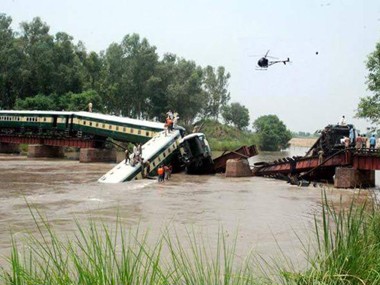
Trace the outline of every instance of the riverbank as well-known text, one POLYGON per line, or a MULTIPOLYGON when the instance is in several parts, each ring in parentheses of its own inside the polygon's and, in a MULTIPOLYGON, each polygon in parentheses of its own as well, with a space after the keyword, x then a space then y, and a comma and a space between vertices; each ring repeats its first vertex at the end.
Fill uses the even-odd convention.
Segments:
POLYGON ((294 147, 309 147, 309 148, 315 143, 318 138, 292 138, 289 142, 290 145, 294 147))

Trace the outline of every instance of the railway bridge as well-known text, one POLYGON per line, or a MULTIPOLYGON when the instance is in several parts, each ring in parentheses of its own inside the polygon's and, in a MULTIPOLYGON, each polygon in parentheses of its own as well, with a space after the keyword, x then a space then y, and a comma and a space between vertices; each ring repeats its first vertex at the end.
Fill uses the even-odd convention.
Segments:
MULTIPOLYGON (((105 149, 106 142, 110 139, 120 142, 141 143, 144 160, 150 164, 145 166, 153 173, 158 168, 159 164, 171 162, 179 153, 179 147, 183 134, 183 130, 180 126, 169 134, 165 134, 163 123, 128 118, 89 112, 29 111, 1 111, 0 112, 0 152, 8 152, 13 151, 21 144, 28 144, 28 157, 55 157, 63 155, 63 147, 73 147, 80 148, 80 162, 107 161, 116 161, 115 152, 105 149)), ((144 177, 142 162, 138 162, 135 166, 120 164, 98 180, 101 182, 117 183, 144 177)))
POLYGON ((375 170, 380 170, 380 149, 375 150, 366 148, 355 149, 357 148, 345 148, 337 150, 327 157, 315 155, 300 157, 288 157, 272 162, 263 162, 255 163, 253 171, 253 175, 258 176, 262 176, 285 179, 294 184, 300 184, 312 181, 319 181, 334 182, 334 187, 339 188, 370 187, 375 187, 375 170))

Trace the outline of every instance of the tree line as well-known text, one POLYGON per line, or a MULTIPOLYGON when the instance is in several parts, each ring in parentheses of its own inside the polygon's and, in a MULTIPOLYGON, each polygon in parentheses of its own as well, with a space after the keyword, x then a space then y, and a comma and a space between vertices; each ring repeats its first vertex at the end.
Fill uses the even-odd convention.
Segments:
POLYGON ((228 89, 229 74, 222 65, 216 68, 211 66, 201 67, 191 60, 187 60, 171 53, 164 54, 161 59, 157 54, 156 47, 137 34, 127 34, 120 43, 111 43, 106 50, 101 52, 87 51, 82 42, 74 43, 73 37, 63 31, 51 35, 49 26, 38 17, 29 22, 21 22, 19 31, 14 31, 11 26, 12 18, 4 14, 0 14, 0 109, 75 110, 85 110, 89 102, 93 103, 94 111, 105 113, 152 120, 162 120, 168 109, 179 112, 182 123, 188 125, 200 118, 223 119, 241 130, 249 125, 249 113, 246 107, 238 103, 230 103, 230 93, 228 89))

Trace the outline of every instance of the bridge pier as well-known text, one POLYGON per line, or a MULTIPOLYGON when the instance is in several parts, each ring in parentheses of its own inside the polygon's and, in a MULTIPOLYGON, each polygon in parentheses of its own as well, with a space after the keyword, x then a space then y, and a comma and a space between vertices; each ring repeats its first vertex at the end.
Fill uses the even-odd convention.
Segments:
POLYGON ((361 187, 365 188, 370 187, 375 187, 375 170, 360 170, 352 168, 338 167, 335 170, 334 187, 339 188, 352 188, 361 187))
POLYGON ((37 144, 30 144, 32 145, 28 145, 28 158, 37 158, 41 157, 58 158, 63 158, 64 156, 64 148, 62 147, 45 145, 37 144))
POLYGON ((252 176, 252 172, 251 170, 247 159, 228 159, 226 163, 226 169, 225 176, 228 177, 243 177, 252 176))
POLYGON ((81 148, 80 151, 80 156, 79 161, 84 163, 93 162, 116 162, 116 151, 112 150, 103 149, 91 148, 81 148))
POLYGON ((19 144, 5 143, 0 143, 0 153, 18 153, 20 152, 19 148, 19 144))

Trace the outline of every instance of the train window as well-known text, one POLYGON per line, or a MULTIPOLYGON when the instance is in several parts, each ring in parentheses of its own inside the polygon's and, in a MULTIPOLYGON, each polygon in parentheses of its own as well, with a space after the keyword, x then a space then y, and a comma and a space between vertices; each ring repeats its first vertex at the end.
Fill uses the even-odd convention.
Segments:
POLYGON ((130 131, 132 135, 134 133, 134 129, 131 128, 130 130, 132 131, 130 131))
POLYGON ((146 132, 146 136, 149 136, 149 132, 146 132))
POLYGON ((153 165, 154 168, 156 165, 156 163, 155 162, 152 163, 153 165))
POLYGON ((126 132, 126 128, 124 126, 123 131, 124 132, 126 132))
POLYGON ((117 127, 116 125, 116 131, 120 130, 119 129, 118 125, 117 127))
POLYGON ((139 136, 141 134, 141 130, 139 128, 138 132, 139 136))
POLYGON ((102 124, 102 128, 105 128, 105 124, 102 124))
POLYGON ((43 121, 46 122, 46 117, 44 117, 43 121))
POLYGON ((112 129, 112 125, 109 125, 109 129, 111 130, 112 129))
POLYGON ((92 122, 89 122, 89 125, 92 126, 92 122))
POLYGON ((83 121, 83 125, 86 125, 86 121, 83 121))
POLYGON ((163 156, 166 157, 166 152, 163 152, 163 156))
POLYGON ((161 158, 159 157, 158 156, 158 161, 161 162, 161 158))
POLYGON ((100 124, 96 123, 96 127, 100 126, 98 125, 100 124))

